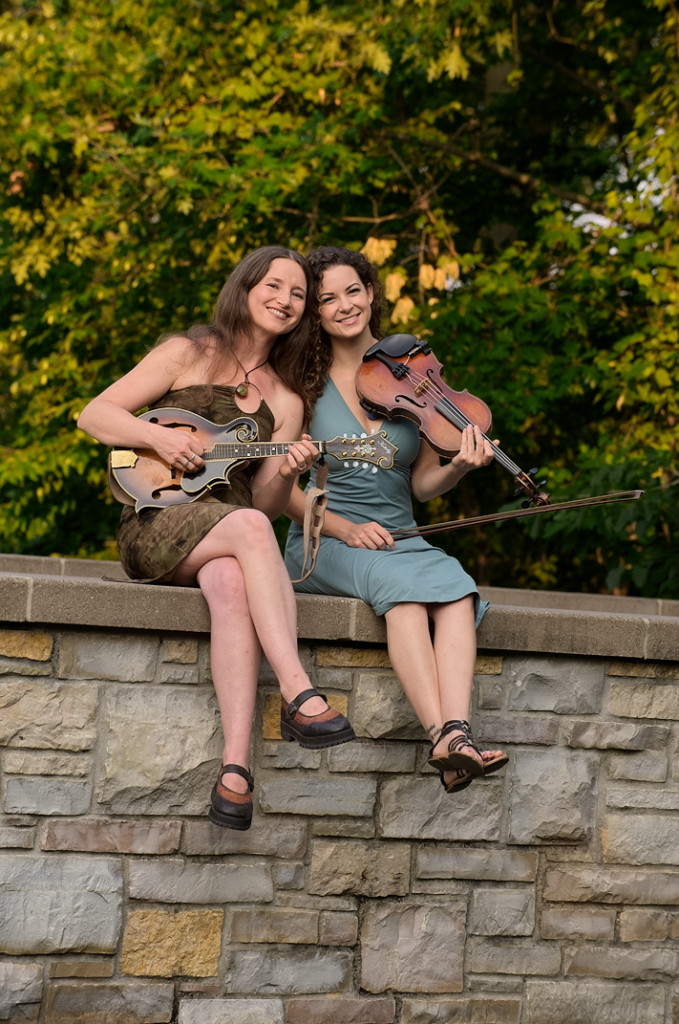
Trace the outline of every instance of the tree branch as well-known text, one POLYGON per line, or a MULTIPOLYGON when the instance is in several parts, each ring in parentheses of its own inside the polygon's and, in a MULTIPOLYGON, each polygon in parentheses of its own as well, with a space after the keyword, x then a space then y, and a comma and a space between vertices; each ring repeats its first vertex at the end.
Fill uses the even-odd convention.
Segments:
MULTIPOLYGON (((542 52, 524 44, 522 50, 534 60, 557 71, 560 75, 573 81, 581 88, 594 94, 604 103, 608 102, 621 106, 631 116, 634 112, 634 104, 620 96, 613 96, 603 87, 591 81, 557 61, 548 57, 542 52)), ((569 42, 567 40, 560 41, 569 42)))
POLYGON ((564 189, 549 183, 529 174, 504 165, 483 154, 477 150, 466 150, 460 147, 430 139, 413 139, 409 136, 402 135, 409 140, 416 142, 418 146, 427 145, 451 153, 469 163, 475 164, 513 181, 525 188, 536 191, 543 188, 548 190, 565 202, 580 204, 585 208, 602 214, 607 213, 603 205, 595 202, 589 197, 583 194, 564 189))

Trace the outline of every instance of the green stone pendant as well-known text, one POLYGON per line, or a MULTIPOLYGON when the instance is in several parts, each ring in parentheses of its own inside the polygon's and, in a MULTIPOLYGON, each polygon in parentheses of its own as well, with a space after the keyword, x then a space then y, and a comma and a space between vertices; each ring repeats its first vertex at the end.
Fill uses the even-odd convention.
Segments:
POLYGON ((238 385, 235 390, 237 395, 242 398, 246 397, 248 394, 248 385, 244 382, 238 385))

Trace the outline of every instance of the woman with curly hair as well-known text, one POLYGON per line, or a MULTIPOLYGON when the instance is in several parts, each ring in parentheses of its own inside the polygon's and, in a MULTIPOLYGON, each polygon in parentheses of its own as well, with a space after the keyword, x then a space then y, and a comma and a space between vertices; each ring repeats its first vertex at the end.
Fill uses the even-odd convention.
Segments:
MULTIPOLYGON (((464 429, 459 453, 445 465, 408 419, 396 418, 383 423, 371 418, 361 405, 355 387, 356 374, 366 353, 379 337, 383 295, 375 266, 361 253, 336 247, 321 247, 310 254, 309 261, 315 285, 319 319, 316 342, 310 361, 306 389, 313 410, 310 428, 313 437, 330 437, 339 432, 365 436, 382 429, 398 449, 395 466, 387 470, 358 462, 329 465, 327 510, 314 572, 295 588, 300 592, 359 597, 385 618, 390 661, 405 693, 431 742, 429 763, 438 770, 446 793, 465 789, 475 778, 490 774, 508 762, 500 750, 481 752, 475 744, 468 722, 476 654, 476 628, 486 609, 474 582, 457 560, 418 537, 396 542, 390 531, 414 525, 411 494, 424 502, 453 488, 465 474, 493 461, 492 447, 476 426, 464 429)), ((288 513, 293 520, 286 548, 286 563, 292 576, 298 576, 302 558, 301 522, 304 500, 300 487, 293 489, 288 513)))

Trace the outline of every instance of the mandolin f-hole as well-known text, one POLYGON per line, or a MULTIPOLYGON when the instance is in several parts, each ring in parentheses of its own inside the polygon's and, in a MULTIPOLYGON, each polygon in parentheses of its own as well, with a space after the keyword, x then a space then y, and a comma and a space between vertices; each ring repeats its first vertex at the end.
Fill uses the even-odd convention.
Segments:
POLYGON ((161 425, 170 428, 183 428, 195 433, 197 428, 193 424, 186 422, 162 422, 160 418, 155 416, 149 416, 148 421, 152 423, 161 425))

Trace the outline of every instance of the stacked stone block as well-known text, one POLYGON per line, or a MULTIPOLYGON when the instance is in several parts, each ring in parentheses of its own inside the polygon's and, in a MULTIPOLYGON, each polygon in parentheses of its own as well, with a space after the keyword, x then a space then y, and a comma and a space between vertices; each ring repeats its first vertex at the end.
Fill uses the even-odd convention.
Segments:
POLYGON ((479 740, 510 752, 509 768, 449 797, 426 762, 427 744, 391 670, 383 644, 303 641, 303 657, 314 683, 353 721, 358 741, 326 751, 306 751, 280 740, 276 685, 266 665, 262 671, 253 762, 256 777, 254 827, 245 834, 221 829, 206 820, 208 795, 219 764, 220 728, 210 677, 207 636, 153 630, 26 625, 0 628, 0 1021, 51 1024, 433 1024, 675 1024, 679 1019, 679 756, 679 663, 672 661, 483 650, 477 661, 474 722, 479 740))

